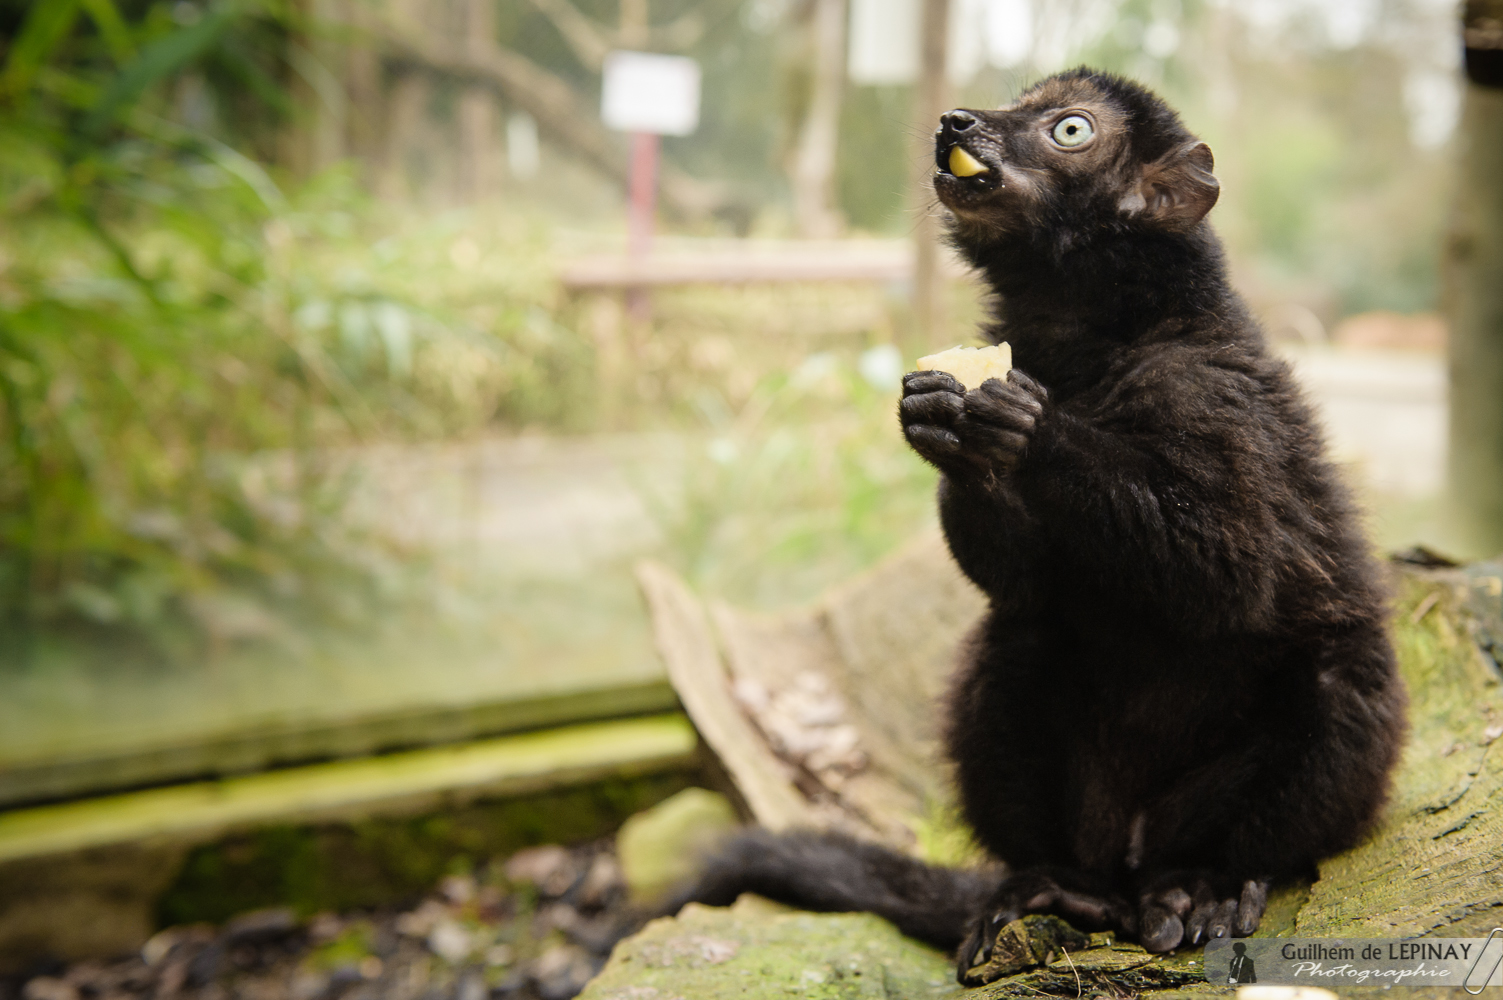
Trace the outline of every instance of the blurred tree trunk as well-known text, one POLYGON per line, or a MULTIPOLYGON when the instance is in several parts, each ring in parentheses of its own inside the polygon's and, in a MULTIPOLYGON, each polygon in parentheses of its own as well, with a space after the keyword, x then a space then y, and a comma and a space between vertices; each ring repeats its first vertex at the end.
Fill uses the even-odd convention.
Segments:
POLYGON ((792 174, 795 216, 799 234, 806 238, 833 238, 843 230, 843 220, 837 205, 835 174, 840 117, 845 75, 845 0, 814 0, 811 22, 812 93, 795 152, 792 174))
POLYGON ((346 112, 349 104, 343 81, 345 45, 328 35, 329 27, 341 21, 337 0, 299 0, 297 5, 302 22, 312 30, 295 34, 287 42, 287 58, 293 72, 289 88, 292 104, 303 111, 282 133, 279 159, 296 174, 308 176, 337 162, 345 155, 346 112))
POLYGON ((1450 431, 1449 486, 1459 543, 1469 555, 1490 556, 1503 550, 1503 0, 1468 0, 1463 12, 1467 81, 1459 135, 1461 145, 1457 200, 1447 247, 1447 306, 1450 323, 1450 431))
MULTIPOLYGON (((460 96, 458 110, 459 140, 457 180, 460 200, 470 202, 479 200, 494 192, 497 178, 498 158, 496 130, 497 102, 493 89, 483 84, 471 83, 465 87, 460 96)), ((494 44, 496 35, 493 0, 464 0, 464 18, 462 44, 474 54, 494 44)))
MULTIPOLYGON (((367 171, 373 174, 365 179, 373 185, 379 182, 373 171, 380 162, 387 110, 384 99, 381 58, 367 32, 352 30, 347 33, 344 61, 344 74, 348 105, 346 120, 346 147, 349 154, 358 158, 367 171)), ((340 14, 344 25, 354 23, 348 8, 361 0, 341 0, 340 14)))
POLYGON ((378 190, 380 196, 389 200, 398 200, 411 196, 407 165, 407 152, 416 145, 429 99, 430 83, 426 74, 415 70, 407 70, 400 75, 393 84, 388 104, 388 113, 384 146, 379 173, 378 190))
POLYGON ((647 0, 620 0, 619 9, 619 44, 622 49, 637 50, 648 48, 649 40, 649 27, 650 21, 647 0))
POLYGON ((939 240, 941 233, 932 183, 934 168, 933 130, 938 127, 939 116, 949 109, 950 95, 947 74, 947 59, 950 0, 923 0, 921 19, 920 77, 918 82, 915 116, 919 136, 913 192, 917 221, 913 234, 915 247, 914 296, 915 319, 921 341, 927 345, 952 342, 946 334, 939 240))

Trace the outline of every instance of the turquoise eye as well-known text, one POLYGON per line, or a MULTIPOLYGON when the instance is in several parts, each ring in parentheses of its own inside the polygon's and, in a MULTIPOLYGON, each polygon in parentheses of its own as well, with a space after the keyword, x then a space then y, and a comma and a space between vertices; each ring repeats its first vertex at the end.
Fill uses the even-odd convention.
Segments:
POLYGON ((1088 119, 1080 115, 1072 115, 1063 119, 1055 125, 1052 135, 1055 142, 1067 148, 1080 146, 1091 138, 1094 134, 1093 126, 1088 119))

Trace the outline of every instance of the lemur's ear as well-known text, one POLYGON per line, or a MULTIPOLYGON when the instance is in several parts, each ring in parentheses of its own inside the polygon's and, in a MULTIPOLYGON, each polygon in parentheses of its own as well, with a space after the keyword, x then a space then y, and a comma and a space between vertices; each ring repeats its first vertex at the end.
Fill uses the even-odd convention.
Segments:
POLYGON ((1193 228, 1210 210, 1219 198, 1219 182, 1213 173, 1214 161, 1211 151, 1205 143, 1197 142, 1179 148, 1143 168, 1137 183, 1130 186, 1119 202, 1119 210, 1125 214, 1156 222, 1167 228, 1179 230, 1193 228))

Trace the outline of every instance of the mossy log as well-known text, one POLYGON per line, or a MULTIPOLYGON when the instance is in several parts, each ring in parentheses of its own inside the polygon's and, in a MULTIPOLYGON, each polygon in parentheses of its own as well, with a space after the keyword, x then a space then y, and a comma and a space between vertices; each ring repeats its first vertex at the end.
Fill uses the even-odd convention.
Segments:
MULTIPOLYGON (((1435 570, 1396 565, 1393 633, 1411 703, 1407 746, 1382 823, 1364 843, 1322 863, 1314 883, 1276 886, 1258 937, 1482 937, 1503 921, 1503 680, 1497 657, 1503 650, 1503 563, 1479 563, 1462 569, 1435 570)), ((585 998, 770 997, 798 991, 812 996, 959 996, 946 956, 902 939, 871 916, 793 914, 761 905, 740 904, 728 912, 694 908, 677 919, 656 922, 638 938, 625 942, 585 998), (644 945, 710 932, 755 959, 651 965, 637 957, 644 945)), ((715 619, 732 673, 776 647, 780 656, 823 664, 851 693, 853 722, 863 734, 881 728, 873 724, 860 692, 881 686, 861 683, 861 646, 837 643, 839 621, 865 645, 882 647, 907 674, 951 657, 968 624, 951 614, 930 618, 927 636, 896 636, 895 627, 915 628, 912 587, 951 579, 943 547, 914 547, 814 608, 773 621, 717 609, 715 619)), ((1169 956, 1151 956, 1133 944, 1096 945, 965 992, 973 997, 1230 994, 1205 982, 1195 948, 1169 956)), ((901 775, 932 757, 932 745, 918 739, 908 751, 896 740, 881 746, 898 759, 877 766, 883 781, 903 789, 901 775)), ((919 714, 935 710, 908 678, 900 678, 911 701, 904 727, 924 726, 919 714)), ((923 818, 894 809, 886 818, 918 832, 923 818)), ((912 787, 906 800, 910 810, 932 790, 912 787)))

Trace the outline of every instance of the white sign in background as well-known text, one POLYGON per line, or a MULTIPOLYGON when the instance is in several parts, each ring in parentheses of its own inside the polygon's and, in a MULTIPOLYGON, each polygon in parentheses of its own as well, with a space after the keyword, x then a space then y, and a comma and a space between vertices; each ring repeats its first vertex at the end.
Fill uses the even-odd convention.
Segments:
POLYGON ((691 58, 630 51, 612 51, 606 57, 603 70, 602 118, 607 127, 619 131, 681 136, 690 134, 698 127, 701 75, 698 63, 691 58))

